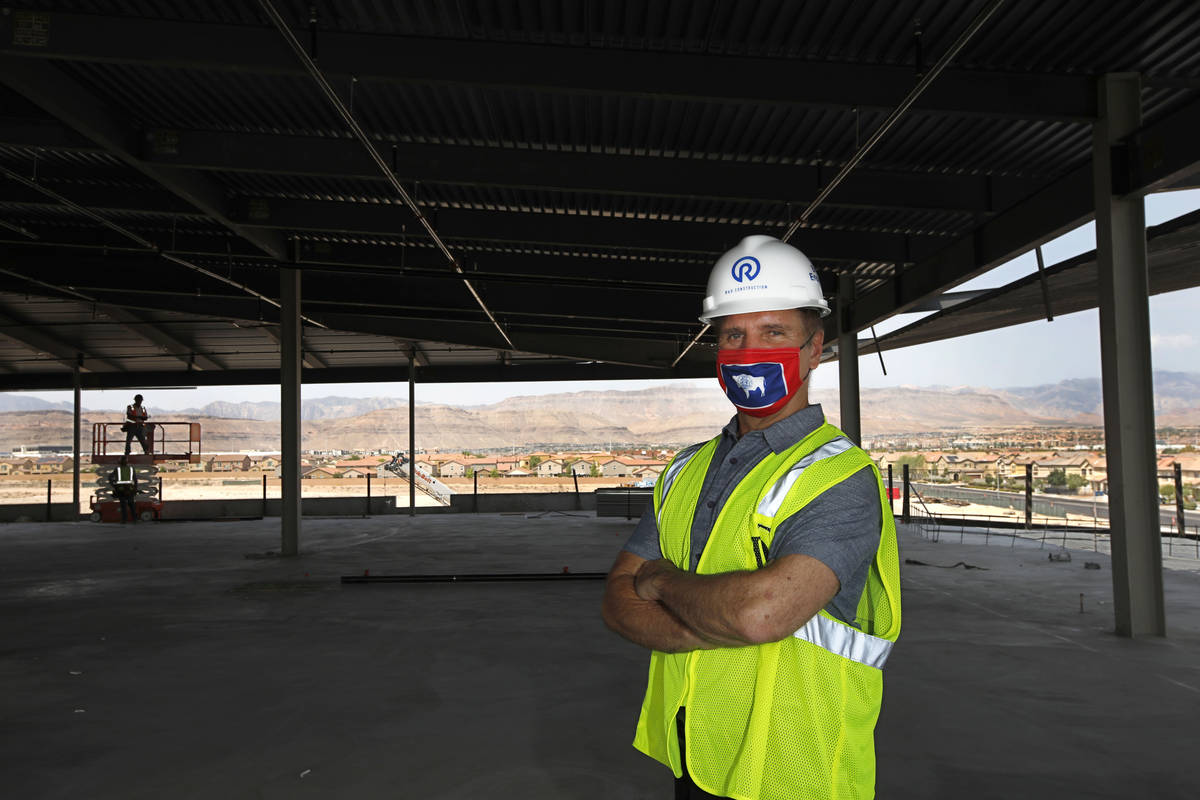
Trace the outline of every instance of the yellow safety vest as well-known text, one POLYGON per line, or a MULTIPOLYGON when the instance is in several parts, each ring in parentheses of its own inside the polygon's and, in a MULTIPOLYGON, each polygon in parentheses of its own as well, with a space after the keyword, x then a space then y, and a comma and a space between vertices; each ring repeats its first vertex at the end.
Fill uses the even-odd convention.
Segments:
POLYGON ((115 483, 119 485, 132 485, 134 481, 134 470, 132 466, 118 466, 116 473, 115 483))
MULTIPOLYGON (((686 763, 692 779, 705 792, 738 800, 806 800, 874 797, 875 772, 873 732, 882 700, 882 667, 899 632, 901 619, 898 555, 894 521, 880 481, 881 538, 851 627, 822 610, 789 638, 768 644, 671 654, 655 651, 633 746, 681 774, 676 714, 686 705, 686 763)), ((879 479, 876 466, 836 428, 826 423, 784 453, 767 455, 736 487, 717 518, 696 570, 699 575, 754 569, 765 563, 776 526, 829 488, 868 465, 879 479)), ((681 451, 662 474, 655 487, 654 502, 664 557, 689 570, 692 521, 704 478, 720 438, 681 451)))

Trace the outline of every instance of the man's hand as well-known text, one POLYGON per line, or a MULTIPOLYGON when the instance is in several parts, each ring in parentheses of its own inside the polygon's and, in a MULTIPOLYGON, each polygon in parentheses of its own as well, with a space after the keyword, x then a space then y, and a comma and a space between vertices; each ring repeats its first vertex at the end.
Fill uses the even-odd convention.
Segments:
POLYGON ((650 601, 656 601, 660 599, 660 586, 664 577, 683 572, 667 559, 659 559, 654 561, 647 561, 642 565, 635 576, 634 587, 639 599, 650 601))

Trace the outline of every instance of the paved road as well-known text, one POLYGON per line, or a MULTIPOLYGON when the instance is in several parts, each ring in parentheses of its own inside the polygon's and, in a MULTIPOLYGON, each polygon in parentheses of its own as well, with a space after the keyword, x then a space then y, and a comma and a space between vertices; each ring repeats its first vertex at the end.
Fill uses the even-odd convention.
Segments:
MULTIPOLYGON (((956 485, 913 483, 922 495, 937 496, 950 496, 949 490, 953 490, 953 496, 982 505, 993 505, 1007 507, 1014 497, 1012 493, 998 493, 994 491, 974 489, 956 485)), ((1035 504, 1048 503, 1052 513, 1060 511, 1089 516, 1093 515, 1093 504, 1095 509, 1095 515, 1100 519, 1108 520, 1108 508, 1106 498, 1098 498, 1095 504, 1090 498, 1034 493, 1035 504)), ((1175 505, 1160 506, 1160 522, 1165 527, 1174 526, 1176 514, 1175 505)), ((1200 528, 1200 511, 1185 511, 1185 525, 1187 529, 1200 528)), ((1019 502, 1023 500, 1024 495, 1015 495, 1019 502)))

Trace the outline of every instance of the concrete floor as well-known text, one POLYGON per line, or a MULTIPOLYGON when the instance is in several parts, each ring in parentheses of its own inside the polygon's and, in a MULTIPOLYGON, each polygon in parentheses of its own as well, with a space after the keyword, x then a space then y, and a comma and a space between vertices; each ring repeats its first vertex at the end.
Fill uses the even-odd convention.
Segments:
MULTIPOLYGON (((590 516, 490 514, 304 520, 301 557, 285 560, 263 554, 278 548, 279 520, 117 526, 79 523, 0 525, 0 773, 6 798, 670 798, 670 773, 630 748, 647 655, 606 631, 598 617, 601 582, 342 586, 341 574, 604 571, 634 523, 590 516)), ((905 532, 901 556, 943 566, 964 561, 987 570, 904 565, 905 631, 886 669, 884 707, 877 734, 879 798, 1195 798, 1199 784, 1188 764, 1200 746, 1200 574, 1167 571, 1169 639, 1126 641, 1113 636, 1108 557, 1078 552, 1070 563, 1049 562, 1041 549, 928 542, 905 532)))

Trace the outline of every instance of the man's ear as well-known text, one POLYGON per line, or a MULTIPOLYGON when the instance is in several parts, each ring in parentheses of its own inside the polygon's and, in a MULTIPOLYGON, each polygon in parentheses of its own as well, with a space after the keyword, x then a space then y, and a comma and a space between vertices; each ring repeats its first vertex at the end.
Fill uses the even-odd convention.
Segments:
POLYGON ((809 370, 814 370, 819 366, 823 350, 824 340, 824 330, 822 326, 815 333, 810 344, 811 349, 808 355, 809 370))

